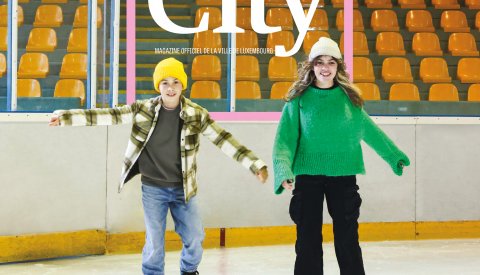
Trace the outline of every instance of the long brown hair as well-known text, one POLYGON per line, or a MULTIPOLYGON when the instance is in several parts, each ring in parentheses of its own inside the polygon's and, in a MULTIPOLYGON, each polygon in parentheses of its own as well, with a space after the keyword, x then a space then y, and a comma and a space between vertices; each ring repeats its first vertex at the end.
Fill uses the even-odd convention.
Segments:
MULTIPOLYGON (((298 79, 293 83, 288 92, 284 98, 285 101, 289 101, 297 97, 302 95, 305 90, 311 85, 313 84, 316 78, 313 68, 315 63, 321 56, 319 56, 310 62, 308 59, 301 63, 300 64, 300 68, 298 70, 298 79)), ((350 100, 355 106, 360 107, 364 106, 364 102, 360 95, 361 91, 350 81, 349 76, 346 70, 346 66, 343 60, 332 57, 334 61, 338 64, 337 68, 337 72, 335 76, 334 81, 337 85, 341 86, 346 93, 350 100)))

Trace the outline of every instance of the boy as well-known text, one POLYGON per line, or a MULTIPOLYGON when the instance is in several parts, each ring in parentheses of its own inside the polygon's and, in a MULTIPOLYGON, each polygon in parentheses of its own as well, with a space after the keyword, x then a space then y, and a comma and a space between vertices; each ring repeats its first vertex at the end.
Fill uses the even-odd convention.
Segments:
POLYGON ((197 191, 196 176, 196 158, 199 146, 199 134, 203 134, 225 153, 255 174, 262 183, 266 181, 268 174, 265 163, 252 152, 235 140, 232 135, 220 127, 211 119, 207 110, 185 98, 183 92, 187 87, 187 78, 183 63, 173 58, 167 58, 157 64, 153 76, 155 90, 160 93, 158 97, 146 100, 137 101, 131 105, 115 108, 106 109, 55 111, 50 121, 50 126, 88 126, 133 123, 130 140, 126 150, 119 190, 135 175, 141 174, 143 203, 146 229, 146 241, 142 254, 142 270, 145 275, 154 274, 164 274, 164 239, 167 213, 170 208, 175 225, 175 230, 181 237, 183 244, 180 268, 182 274, 199 274, 197 268, 202 258, 204 233, 195 196, 197 191))

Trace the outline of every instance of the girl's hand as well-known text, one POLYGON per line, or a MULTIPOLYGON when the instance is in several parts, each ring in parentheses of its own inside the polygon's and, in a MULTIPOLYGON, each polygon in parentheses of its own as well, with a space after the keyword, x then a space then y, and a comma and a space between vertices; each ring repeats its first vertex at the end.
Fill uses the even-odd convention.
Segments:
POLYGON ((268 173, 267 168, 266 166, 259 170, 259 171, 256 175, 260 182, 265 183, 268 177, 268 173))
POLYGON ((286 180, 282 182, 282 187, 287 190, 293 190, 293 181, 290 180, 286 180))

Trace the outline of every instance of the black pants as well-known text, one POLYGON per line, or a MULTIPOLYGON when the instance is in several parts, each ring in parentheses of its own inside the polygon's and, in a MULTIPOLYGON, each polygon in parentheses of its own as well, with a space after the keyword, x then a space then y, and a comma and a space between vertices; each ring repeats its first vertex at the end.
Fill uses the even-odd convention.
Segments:
POLYGON ((326 197, 328 210, 333 222, 334 242, 336 255, 341 275, 361 275, 365 274, 360 246, 358 240, 358 227, 359 209, 362 201, 359 194, 355 176, 348 176, 334 177, 322 176, 301 175, 297 176, 289 211, 292 219, 296 223, 297 233, 296 249, 295 275, 323 275, 323 252, 322 245, 323 205, 324 197, 326 197))

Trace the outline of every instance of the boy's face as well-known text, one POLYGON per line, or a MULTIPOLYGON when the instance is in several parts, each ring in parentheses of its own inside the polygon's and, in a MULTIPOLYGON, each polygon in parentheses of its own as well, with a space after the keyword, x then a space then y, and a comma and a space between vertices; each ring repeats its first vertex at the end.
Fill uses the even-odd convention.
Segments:
POLYGON ((162 98, 163 104, 167 107, 173 108, 177 107, 180 101, 180 97, 182 93, 183 87, 182 83, 176 78, 172 77, 168 77, 160 81, 159 86, 159 90, 162 98))

